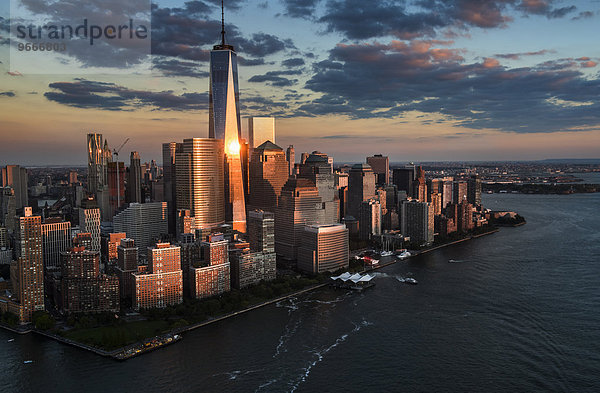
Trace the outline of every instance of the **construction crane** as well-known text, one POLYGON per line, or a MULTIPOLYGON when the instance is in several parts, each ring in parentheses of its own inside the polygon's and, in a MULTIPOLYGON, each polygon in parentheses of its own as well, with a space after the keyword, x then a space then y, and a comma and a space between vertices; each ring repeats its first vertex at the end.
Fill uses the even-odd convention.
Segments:
POLYGON ((117 180, 116 178, 117 188, 117 209, 121 208, 120 207, 120 172, 118 156, 121 150, 129 140, 131 138, 126 138, 126 139, 117 149, 113 149, 113 156, 115 156, 116 162, 116 172, 117 180))

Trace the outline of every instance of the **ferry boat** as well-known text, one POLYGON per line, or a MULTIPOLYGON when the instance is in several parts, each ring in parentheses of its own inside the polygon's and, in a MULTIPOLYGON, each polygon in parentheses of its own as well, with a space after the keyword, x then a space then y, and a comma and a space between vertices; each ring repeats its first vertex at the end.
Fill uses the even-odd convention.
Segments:
POLYGON ((397 255, 397 258, 402 259, 404 259, 410 257, 412 254, 408 251, 406 249, 402 249, 404 250, 401 250, 400 254, 397 255))
POLYGON ((375 259, 371 257, 366 256, 362 258, 365 263, 365 265, 372 266, 378 265, 379 264, 379 260, 375 259))

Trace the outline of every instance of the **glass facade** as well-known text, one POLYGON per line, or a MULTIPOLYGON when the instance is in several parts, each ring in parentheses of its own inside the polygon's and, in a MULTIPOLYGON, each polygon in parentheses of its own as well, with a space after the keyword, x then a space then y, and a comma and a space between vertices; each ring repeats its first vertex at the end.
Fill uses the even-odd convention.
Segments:
POLYGON ((211 50, 210 61, 209 111, 209 138, 225 139, 228 87, 230 69, 232 75, 235 100, 235 107, 237 119, 238 139, 241 139, 241 126, 239 106, 239 90, 237 64, 237 56, 235 52, 231 50, 211 50))

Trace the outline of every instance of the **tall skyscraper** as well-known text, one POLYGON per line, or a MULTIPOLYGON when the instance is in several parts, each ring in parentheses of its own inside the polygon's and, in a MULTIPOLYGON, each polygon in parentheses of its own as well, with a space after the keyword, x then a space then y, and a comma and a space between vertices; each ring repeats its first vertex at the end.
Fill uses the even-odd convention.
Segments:
POLYGON ((109 162, 107 165, 108 193, 109 199, 109 215, 111 219, 117 211, 126 203, 125 192, 125 166, 124 162, 109 162))
POLYGON ((307 157, 304 163, 300 165, 298 177, 310 179, 316 186, 319 191, 319 195, 324 206, 324 214, 323 221, 319 224, 330 224, 338 222, 340 206, 339 205, 339 194, 335 185, 335 176, 331 169, 329 158, 326 154, 318 152, 314 152, 307 157))
POLYGON ((481 205, 481 178, 476 174, 470 177, 467 182, 467 199, 469 203, 475 206, 481 205))
POLYGON ((252 155, 250 162, 250 186, 249 209, 260 209, 273 212, 278 202, 278 198, 284 185, 289 177, 288 172, 288 164, 284 154, 283 149, 268 140, 254 149, 252 155))
POLYGON ((300 237, 305 225, 319 224, 323 224, 325 213, 319 192, 317 188, 311 180, 304 178, 289 178, 283 188, 279 199, 279 203, 275 213, 275 245, 277 254, 289 260, 295 260, 297 257, 297 251, 300 244, 300 237))
POLYGON ((175 234, 176 216, 176 173, 175 160, 177 148, 179 144, 179 149, 183 149, 181 143, 172 142, 162 143, 163 173, 164 201, 168 203, 169 229, 169 233, 175 234))
POLYGON ((29 205, 28 198, 28 174, 26 169, 21 167, 18 165, 8 165, 1 170, 2 187, 6 187, 10 186, 14 190, 15 204, 17 210, 29 205))
POLYGON ((427 202, 421 202, 414 200, 410 201, 403 201, 401 205, 401 231, 404 236, 409 236, 411 242, 419 245, 433 242, 434 238, 434 212, 427 202))
POLYGON ((367 200, 360 203, 358 218, 359 220, 359 235, 361 240, 370 240, 372 236, 381 235, 382 223, 382 208, 379 200, 375 198, 371 198, 367 200))
MULTIPOLYGON (((141 182, 142 182, 141 161, 140 156, 138 152, 134 151, 135 152, 131 152, 130 159, 129 173, 127 185, 127 202, 132 203, 142 203, 141 182)), ((169 176, 171 169, 169 166, 169 176)))
POLYGON ((22 322, 30 322, 33 312, 45 310, 44 299, 44 279, 42 245, 41 222, 41 217, 32 215, 31 207, 25 207, 24 216, 19 218, 19 225, 17 246, 18 256, 17 265, 18 288, 16 288, 18 300, 23 309, 22 314, 22 322))
POLYGON ((349 267, 349 235, 348 230, 344 224, 330 224, 328 225, 309 225, 305 227, 302 233, 302 238, 301 245, 298 251, 298 269, 310 273, 315 274, 328 271, 333 272, 340 269, 349 267))
POLYGON ((425 172, 420 165, 417 168, 417 177, 413 183, 413 193, 414 191, 413 197, 419 201, 423 202, 427 202, 428 197, 427 196, 427 184, 425 178, 425 172))
POLYGON ((95 251, 101 251, 101 213, 99 208, 95 204, 95 200, 86 200, 81 208, 79 208, 79 227, 81 233, 91 233, 91 246, 88 250, 95 251))
POLYGON ((106 183, 107 174, 106 169, 105 154, 103 154, 103 138, 102 134, 95 133, 91 133, 87 135, 88 178, 87 176, 87 189, 89 193, 94 195, 99 191, 103 190, 106 183))
POLYGON ((366 161, 371 167, 376 176, 377 185, 385 185, 389 183, 389 158, 380 154, 375 155, 370 157, 367 157, 366 161))
POLYGON ((59 269, 61 262, 61 252, 64 252, 71 247, 71 222, 64 222, 59 218, 53 218, 51 219, 46 219, 43 225, 41 225, 43 257, 44 265, 45 269, 59 269))
POLYGON ((468 189, 467 182, 463 180, 456 180, 453 184, 453 203, 456 204, 460 204, 463 200, 467 200, 468 193, 468 189))
POLYGON ((246 231, 245 203, 246 191, 244 187, 244 173, 242 165, 241 142, 241 129, 239 105, 239 93, 237 63, 237 55, 234 51, 234 47, 225 43, 224 21, 222 21, 222 39, 221 44, 214 46, 210 56, 209 117, 209 137, 222 140, 224 144, 225 160, 225 220, 233 225, 233 229, 242 232, 246 231))
POLYGON ((348 187, 348 191, 347 216, 351 216, 358 218, 361 203, 376 196, 376 184, 375 175, 371 167, 367 164, 362 163, 353 165, 349 172, 348 187))
POLYGON ((416 178, 416 167, 412 164, 404 167, 398 168, 393 169, 393 175, 392 181, 397 187, 399 192, 404 191, 409 196, 413 196, 413 183, 416 178))
POLYGON ((180 152, 176 153, 176 174, 177 192, 176 201, 178 210, 189 210, 194 220, 196 228, 209 228, 225 223, 224 178, 224 158, 223 141, 218 139, 200 138, 184 139, 180 152))
POLYGON ((120 296, 124 298, 129 298, 132 296, 133 280, 132 274, 138 272, 138 247, 135 246, 135 241, 129 238, 121 239, 120 243, 117 247, 117 265, 116 270, 119 281, 120 292, 120 296))
POLYGON ((0 189, 0 226, 4 226, 7 230, 11 234, 16 231, 16 199, 14 194, 14 190, 11 186, 7 186, 0 189))
POLYGON ((256 148, 266 142, 269 141, 275 144, 275 117, 248 117, 248 125, 249 145, 251 150, 256 148))
POLYGON ((289 176, 290 176, 294 175, 295 157, 295 153, 293 145, 289 145, 287 149, 286 150, 286 160, 288 161, 289 169, 289 176))
POLYGON ((141 204, 133 203, 116 215, 113 220, 113 227, 115 232, 125 232, 128 238, 134 239, 136 245, 143 251, 147 250, 147 247, 154 243, 168 233, 167 202, 154 202, 141 204))

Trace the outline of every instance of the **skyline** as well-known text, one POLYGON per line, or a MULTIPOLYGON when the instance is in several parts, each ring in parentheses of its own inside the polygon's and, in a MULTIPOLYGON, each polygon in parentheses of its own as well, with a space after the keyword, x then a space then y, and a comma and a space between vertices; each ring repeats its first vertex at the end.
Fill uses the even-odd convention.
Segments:
MULTIPOLYGON (((247 135, 247 116, 274 116, 276 120, 276 144, 284 148, 293 143, 296 152, 321 150, 341 162, 363 161, 366 152, 388 154, 391 162, 512 160, 558 158, 597 158, 597 147, 600 143, 599 52, 594 42, 600 3, 591 1, 473 1, 407 3, 406 7, 389 1, 368 6, 356 1, 287 0, 273 3, 249 1, 225 1, 226 43, 234 45, 239 56, 240 97, 243 134, 247 135)), ((90 132, 103 133, 113 148, 129 137, 128 151, 139 151, 143 162, 160 161, 161 143, 208 135, 208 50, 220 41, 220 10, 215 1, 162 1, 153 8, 152 75, 19 75, 8 71, 7 40, 1 42, 0 130, 3 142, 0 147, 0 164, 45 165, 84 165, 83 137, 90 132)), ((7 6, 1 5, 0 22, 6 22, 7 6)))

